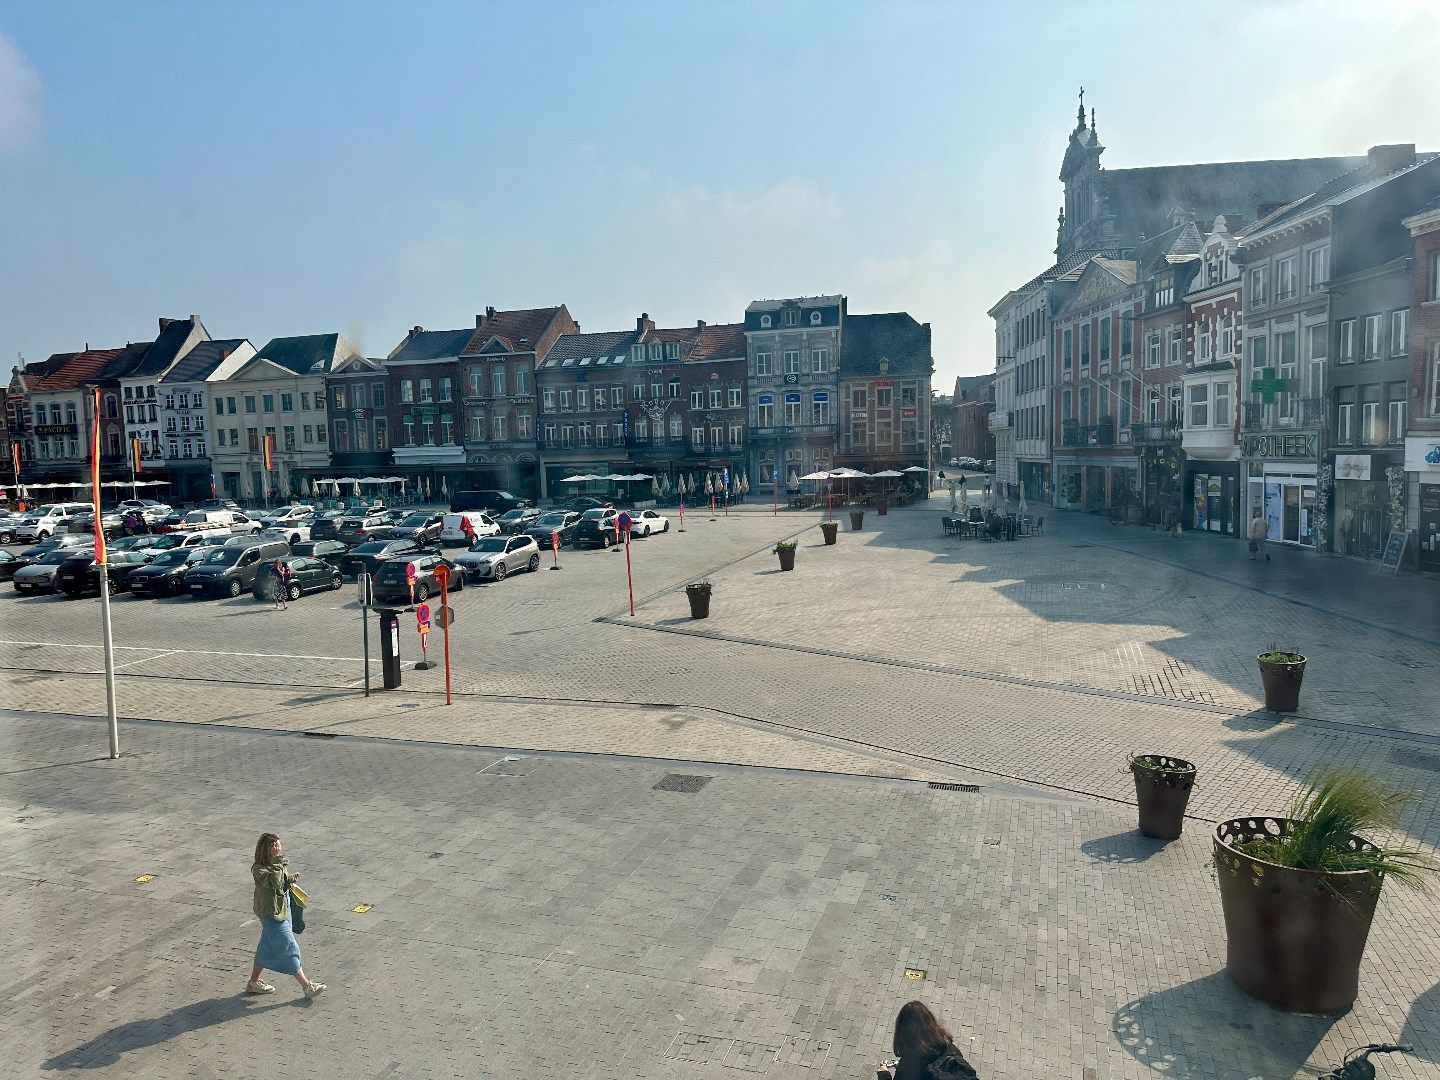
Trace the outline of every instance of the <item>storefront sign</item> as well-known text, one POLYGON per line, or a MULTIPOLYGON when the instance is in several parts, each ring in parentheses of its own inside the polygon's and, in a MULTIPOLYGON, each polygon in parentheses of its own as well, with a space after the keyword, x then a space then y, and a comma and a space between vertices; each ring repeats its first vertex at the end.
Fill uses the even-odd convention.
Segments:
POLYGON ((762 405, 769 404, 773 404, 774 399, 772 394, 762 394, 757 397, 757 403, 762 405))
POLYGON ((1336 480, 1354 480, 1367 481, 1371 479, 1371 455, 1353 454, 1337 454, 1335 458, 1335 470, 1334 474, 1336 480))
POLYGON ((894 386, 894 382, 891 380, 884 380, 880 381, 873 381, 870 385, 874 388, 890 388, 894 386))
POLYGON ((373 418, 373 410, 366 408, 356 408, 351 411, 352 418, 358 420, 368 420, 373 418))
POLYGON ((49 424, 47 425, 34 425, 33 432, 38 436, 75 436, 77 432, 77 424, 49 424))
POLYGON ((852 409, 851 414, 852 417, 858 419, 864 419, 868 418, 868 411, 861 409, 852 409))
POLYGON ((786 393, 784 397, 785 403, 799 403, 801 400, 801 395, 798 393, 786 393))
POLYGON ((916 410, 912 408, 913 409, 902 409, 901 414, 902 419, 914 419, 916 416, 916 410))
POLYGON ((1247 434, 1242 437, 1241 448, 1242 456, 1250 458, 1297 460, 1315 460, 1317 452, 1317 437, 1315 433, 1275 433, 1271 434, 1247 434))
POLYGON ((1405 439, 1405 467, 1407 471, 1419 473, 1435 473, 1440 470, 1440 440, 1433 436, 1410 436, 1405 439))

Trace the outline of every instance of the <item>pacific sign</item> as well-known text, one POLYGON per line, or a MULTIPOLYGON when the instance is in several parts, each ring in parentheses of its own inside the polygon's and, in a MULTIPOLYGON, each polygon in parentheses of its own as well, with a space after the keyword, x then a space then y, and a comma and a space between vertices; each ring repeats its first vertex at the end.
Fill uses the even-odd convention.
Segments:
POLYGON ((1243 457, 1251 458, 1315 460, 1317 456, 1316 433, 1277 433, 1272 434, 1246 435, 1242 436, 1241 451, 1243 457))

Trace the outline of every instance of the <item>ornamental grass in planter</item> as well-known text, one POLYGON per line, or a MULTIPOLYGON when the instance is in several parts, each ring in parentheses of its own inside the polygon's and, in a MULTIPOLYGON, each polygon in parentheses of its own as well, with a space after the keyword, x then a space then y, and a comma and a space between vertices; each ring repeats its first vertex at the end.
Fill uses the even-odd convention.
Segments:
POLYGON ((1271 651, 1257 655, 1264 695, 1264 705, 1267 710, 1278 712, 1294 712, 1298 710, 1298 700, 1306 664, 1306 657, 1298 652, 1277 649, 1272 645, 1271 651))
POLYGON ((1140 755, 1129 758, 1129 767, 1135 782, 1139 812, 1139 830, 1146 835, 1165 840, 1178 839, 1182 832, 1185 812, 1197 773, 1196 765, 1182 759, 1161 755, 1140 755))
POLYGON ((703 619, 708 618, 712 591, 712 584, 708 579, 686 584, 686 593, 693 619, 703 619))
POLYGON ((797 542, 792 540, 782 540, 775 545, 773 552, 778 555, 781 571, 792 571, 794 567, 797 547, 797 542))
POLYGON ((838 532, 838 522, 831 520, 821 522, 820 527, 825 545, 830 546, 835 545, 838 532))
POLYGON ((1215 828, 1213 842, 1227 936, 1227 973, 1236 986, 1253 997, 1292 1012, 1335 1014, 1349 1010, 1358 992, 1359 968, 1381 890, 1387 877, 1407 886, 1427 888, 1440 865, 1433 855, 1421 850, 1388 845, 1410 796, 1384 787, 1375 777, 1359 772, 1331 771, 1310 780, 1285 817, 1256 816, 1222 822, 1215 828))

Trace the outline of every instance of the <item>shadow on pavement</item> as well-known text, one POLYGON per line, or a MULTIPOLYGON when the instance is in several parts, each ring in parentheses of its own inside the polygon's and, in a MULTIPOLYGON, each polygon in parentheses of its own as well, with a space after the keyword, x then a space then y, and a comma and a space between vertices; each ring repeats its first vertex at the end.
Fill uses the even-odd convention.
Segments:
POLYGON ((1080 850, 1094 862, 1101 865, 1125 865, 1143 863, 1156 855, 1164 852, 1171 842, 1150 837, 1135 829, 1081 842, 1080 850))
POLYGON ((308 1004, 304 997, 261 1005, 253 1003, 257 1000, 239 994, 190 1003, 161 1016, 131 1021, 100 1033, 86 1043, 48 1059, 41 1067, 47 1071, 63 1071, 105 1068, 117 1064, 126 1052, 157 1045, 177 1036, 205 1029, 248 1015, 254 1015, 279 1008, 308 1004))
POLYGON ((1425 1048, 1425 1044, 1431 1040, 1435 1025, 1435 1017, 1440 1010, 1440 982, 1415 998, 1411 1005, 1405 1025, 1396 1042, 1415 1045, 1414 1056, 1419 1060, 1440 1063, 1440 1056, 1425 1048))
POLYGON ((1333 1023, 1333 1019, 1285 1014, 1250 999, 1234 987, 1222 971, 1197 980, 1133 1000, 1116 1011, 1110 1027, 1117 1042, 1130 1056, 1155 1072, 1175 1077, 1210 1076, 1281 1077, 1299 1074, 1333 1023))

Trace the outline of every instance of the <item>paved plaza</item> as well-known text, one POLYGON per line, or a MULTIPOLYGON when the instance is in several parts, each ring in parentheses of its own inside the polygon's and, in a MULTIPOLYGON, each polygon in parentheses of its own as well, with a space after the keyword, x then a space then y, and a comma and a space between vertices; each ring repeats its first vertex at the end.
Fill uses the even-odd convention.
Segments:
POLYGON ((1400 1037, 1417 1044, 1417 1057, 1386 1061, 1387 1076, 1440 1076, 1440 902, 1387 887, 1352 1013, 1337 1021, 1285 1016, 1241 998, 1225 981, 1218 897, 1208 866, 1208 821, 1287 805, 1299 778, 1324 764, 1366 767, 1418 796, 1405 831, 1431 846, 1440 841, 1440 633, 1431 583, 1283 550, 1269 567, 1246 563, 1243 545, 1203 536, 1177 540, 1075 514, 1050 516, 1045 535, 1000 545, 941 537, 936 503, 876 518, 824 548, 814 516, 749 508, 633 545, 637 614, 630 617, 623 555, 563 552, 564 571, 521 576, 455 597, 455 705, 444 705, 440 671, 407 671, 401 692, 361 696, 360 617, 349 588, 273 612, 253 601, 119 600, 114 606, 125 758, 105 762, 95 602, 0 597, 0 744, 8 749, 0 782, 0 928, 21 946, 1 988, 0 1048, 20 1076, 81 1067, 132 1076, 291 1075, 390 1076, 869 1076, 899 1003, 917 995, 937 1005, 984 1076, 1312 1076, 1353 1044, 1400 1037), (318 902, 302 946, 332 993, 314 1005, 236 997, 252 945, 247 848, 263 828, 279 830, 318 902), (1125 755, 1174 752, 1201 766, 1186 837, 1168 846, 1138 836, 1125 755), (1311 657, 1299 717, 1284 721, 1258 708, 1254 654, 1275 643, 1311 657), (715 584, 711 619, 689 620, 682 585, 703 575, 715 584), (784 535, 800 542, 796 572, 782 575, 769 548, 784 535))

